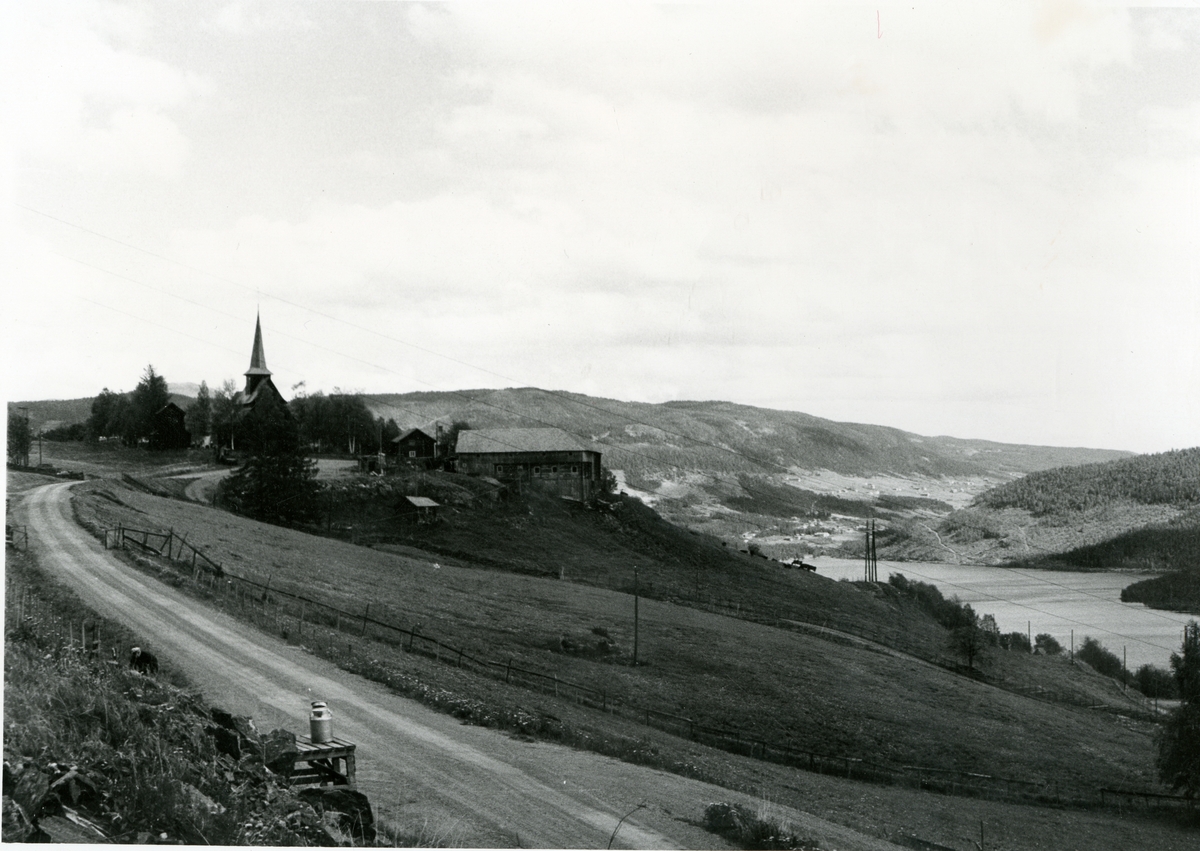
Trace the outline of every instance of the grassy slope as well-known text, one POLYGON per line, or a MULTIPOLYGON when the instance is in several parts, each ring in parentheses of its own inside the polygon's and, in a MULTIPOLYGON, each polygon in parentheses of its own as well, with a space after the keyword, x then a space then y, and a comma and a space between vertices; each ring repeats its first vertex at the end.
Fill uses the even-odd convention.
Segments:
MULTIPOLYGON (((586 636, 595 626, 606 628, 626 654, 631 644, 630 596, 603 588, 422 561, 258 524, 216 511, 93 482, 87 490, 105 489, 123 504, 93 495, 80 500, 82 517, 107 526, 119 521, 189 531, 189 540, 212 551, 231 570, 272 577, 272 586, 320 594, 355 612, 371 601, 373 614, 405 626, 419 620, 423 630, 487 658, 513 657, 519 663, 707 722, 732 724, 814 749, 900 763, 914 763, 1030 778, 1066 785, 1150 785, 1153 777, 1150 725, 1023 698, 922 663, 661 602, 643 602, 640 642, 647 667, 608 664, 556 651, 561 635, 586 636)), ((1048 675, 1070 692, 1103 694, 1105 686, 1082 672, 1051 660, 1022 658, 1027 682, 1048 675)), ((845 600, 873 597, 846 584, 825 583, 845 600)), ((1119 706, 1120 695, 1108 694, 1110 705, 1119 706)))

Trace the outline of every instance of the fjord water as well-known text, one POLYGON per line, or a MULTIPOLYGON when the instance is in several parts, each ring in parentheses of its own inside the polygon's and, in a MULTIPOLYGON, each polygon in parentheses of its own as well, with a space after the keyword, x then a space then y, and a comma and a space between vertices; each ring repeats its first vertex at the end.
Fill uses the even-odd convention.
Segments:
MULTIPOLYGON (((946 598, 955 596, 972 607, 978 615, 993 614, 1001 632, 1026 632, 1028 624, 1032 634, 1050 633, 1069 651, 1072 629, 1076 648, 1086 636, 1092 636, 1120 658, 1124 647, 1130 672, 1145 663, 1168 667, 1170 654, 1180 648, 1184 624, 1198 616, 1147 608, 1139 603, 1122 603, 1120 597, 1121 589, 1148 576, 1136 573, 1047 571, 984 566, 913 562, 878 561, 878 578, 883 581, 896 572, 912 580, 935 584, 946 598)), ((807 560, 817 566, 817 574, 833 579, 862 580, 865 572, 862 561, 818 557, 807 560)))

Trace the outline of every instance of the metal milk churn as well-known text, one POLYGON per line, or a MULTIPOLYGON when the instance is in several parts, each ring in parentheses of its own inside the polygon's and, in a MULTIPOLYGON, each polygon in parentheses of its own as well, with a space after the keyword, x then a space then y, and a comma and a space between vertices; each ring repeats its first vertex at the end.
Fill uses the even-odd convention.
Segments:
POLYGON ((317 744, 332 741, 332 716, 325 701, 313 701, 311 705, 310 722, 310 736, 312 743, 317 744))

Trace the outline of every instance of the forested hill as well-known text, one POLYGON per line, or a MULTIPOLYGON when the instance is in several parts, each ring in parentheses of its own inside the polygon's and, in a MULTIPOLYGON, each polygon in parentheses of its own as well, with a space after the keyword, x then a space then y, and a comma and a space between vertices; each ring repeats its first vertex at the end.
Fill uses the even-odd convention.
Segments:
POLYGON ((1102 461, 1129 456, 1119 451, 1026 446, 944 437, 927 437, 884 426, 837 422, 798 412, 766 409, 722 401, 681 401, 655 404, 623 401, 534 388, 365 396, 365 401, 376 415, 394 419, 401 425, 429 429, 434 421, 463 420, 473 428, 557 426, 594 443, 605 456, 605 466, 623 470, 634 479, 673 477, 690 470, 724 474, 774 474, 789 468, 829 470, 850 475, 885 473, 942 476, 969 476, 992 472, 1019 474, 1061 465, 1102 461))
POLYGON ((1011 507, 1024 509, 1035 515, 1042 515, 1084 510, 1120 501, 1125 501, 1150 505, 1170 505, 1179 506, 1200 505, 1200 447, 1070 467, 1061 467, 1032 473, 1022 478, 987 491, 976 499, 977 505, 998 509, 1011 507))

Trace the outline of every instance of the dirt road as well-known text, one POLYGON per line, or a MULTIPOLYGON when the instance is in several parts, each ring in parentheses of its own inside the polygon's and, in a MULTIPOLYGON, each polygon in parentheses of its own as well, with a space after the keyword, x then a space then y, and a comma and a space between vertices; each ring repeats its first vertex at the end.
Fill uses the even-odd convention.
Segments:
MULTIPOLYGON (((491 730, 465 726, 254 629, 125 566, 74 523, 70 505, 70 482, 31 490, 14 512, 29 528, 30 546, 41 566, 64 579, 97 609, 134 627, 149 649, 186 673, 214 705, 253 717, 261 730, 282 726, 303 733, 310 699, 325 699, 333 710, 336 735, 359 743, 358 782, 379 812, 401 821, 422 821, 446 844, 481 847, 605 847, 620 819, 640 804, 647 805, 621 824, 612 847, 722 847, 720 839, 697 826, 705 804, 718 799, 757 805, 753 799, 710 785, 549 744, 525 742, 491 730)), ((804 813, 786 809, 799 828, 826 848, 869 849, 897 847, 804 813)))

